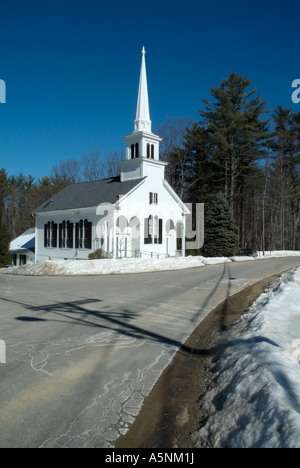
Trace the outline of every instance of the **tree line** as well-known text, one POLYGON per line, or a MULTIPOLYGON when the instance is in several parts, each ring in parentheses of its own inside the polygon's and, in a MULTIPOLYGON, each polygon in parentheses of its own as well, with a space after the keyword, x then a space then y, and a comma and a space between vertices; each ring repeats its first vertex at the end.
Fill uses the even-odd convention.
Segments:
MULTIPOLYGON (((182 119, 165 122, 159 130, 164 139, 163 158, 169 162, 167 177, 172 186, 185 202, 205 202, 206 216, 206 232, 211 232, 214 228, 215 220, 210 224, 211 214, 223 198, 223 207, 219 215, 221 224, 224 213, 232 218, 231 229, 228 233, 232 252, 238 248, 250 247, 259 250, 300 250, 300 181, 299 177, 300 159, 300 111, 294 112, 279 105, 272 111, 267 110, 266 104, 257 93, 257 89, 251 87, 251 81, 246 77, 232 73, 229 77, 223 80, 218 88, 211 88, 212 101, 203 100, 198 122, 189 122, 185 126, 182 119), (232 232, 236 240, 232 243, 232 232)), ((204 253, 213 252, 213 246, 209 246, 213 237, 205 235, 204 253)), ((224 243, 226 235, 223 231, 224 243)))
POLYGON ((9 242, 30 228, 35 226, 35 222, 32 213, 36 208, 71 183, 85 182, 89 182, 105 178, 113 177, 118 174, 118 162, 125 157, 121 152, 113 151, 103 158, 101 154, 100 150, 96 149, 82 155, 79 159, 67 159, 53 166, 49 175, 45 176, 40 179, 36 179, 30 175, 27 176, 21 173, 17 176, 9 176, 7 172, 4 168, 0 169, 0 266, 10 264, 8 253, 9 242))
MULTIPOLYGON (((155 131, 163 138, 160 157, 168 162, 166 177, 172 187, 185 202, 205 204, 205 228, 206 232, 204 248, 199 252, 207 255, 234 254, 237 248, 249 247, 260 250, 300 250, 300 181, 299 176, 300 154, 300 112, 294 112, 279 105, 271 112, 247 77, 233 73, 216 88, 211 87, 211 101, 202 99, 202 106, 199 111, 199 120, 195 122, 184 118, 168 119, 155 131), (223 240, 223 248, 216 239, 218 227, 222 228, 219 235, 223 240)), ((70 183, 97 180, 118 175, 118 162, 124 158, 124 154, 113 152, 103 159, 99 150, 94 150, 81 156, 80 160, 68 159, 53 167, 50 175, 37 180, 29 175, 9 176, 4 168, 0 170, 0 253, 7 250, 2 246, 34 225, 34 220, 31 214, 34 209, 70 183)))

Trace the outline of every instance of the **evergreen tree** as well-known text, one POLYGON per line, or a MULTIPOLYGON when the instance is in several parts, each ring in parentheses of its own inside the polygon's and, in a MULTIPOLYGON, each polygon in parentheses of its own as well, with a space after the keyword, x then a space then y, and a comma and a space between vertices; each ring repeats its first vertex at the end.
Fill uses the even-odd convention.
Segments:
POLYGON ((237 227, 233 217, 230 205, 221 193, 220 193, 215 196, 208 209, 205 218, 205 231, 204 252, 204 256, 213 257, 223 256, 228 257, 233 256, 236 252, 238 244, 237 237, 237 227))
POLYGON ((2 223, 2 218, 1 209, 0 212, 0 267, 8 266, 11 262, 11 257, 8 250, 9 250, 9 244, 8 235, 5 227, 3 221, 2 223))
POLYGON ((209 178, 210 189, 215 193, 221 190, 231 207, 238 224, 239 232, 239 240, 241 244, 245 243, 246 228, 245 223, 245 205, 248 191, 251 186, 249 182, 258 169, 257 160, 264 155, 264 145, 267 134, 266 123, 260 119, 265 113, 265 104, 259 96, 255 97, 256 89, 248 89, 252 82, 246 77, 232 73, 229 77, 223 80, 218 88, 211 88, 211 92, 214 99, 212 103, 207 100, 203 100, 206 109, 198 111, 202 120, 198 123, 198 129, 194 128, 187 136, 187 142, 194 151, 194 157, 199 161, 195 165, 194 180, 201 180, 201 172, 209 178))
POLYGON ((300 181, 299 177, 300 163, 300 112, 291 113, 291 109, 286 109, 281 106, 277 107, 272 115, 275 126, 271 141, 272 157, 268 195, 269 207, 268 211, 273 216, 269 219, 270 229, 270 236, 273 240, 273 248, 278 248, 284 250, 289 249, 296 250, 298 243, 300 216, 300 181))

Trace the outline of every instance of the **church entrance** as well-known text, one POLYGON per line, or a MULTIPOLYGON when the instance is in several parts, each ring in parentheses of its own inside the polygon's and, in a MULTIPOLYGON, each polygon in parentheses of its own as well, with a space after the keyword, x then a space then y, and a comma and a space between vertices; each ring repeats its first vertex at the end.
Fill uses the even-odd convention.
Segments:
POLYGON ((140 255, 140 223, 138 217, 133 217, 129 222, 125 216, 121 216, 117 219, 116 226, 116 258, 139 257, 140 255))

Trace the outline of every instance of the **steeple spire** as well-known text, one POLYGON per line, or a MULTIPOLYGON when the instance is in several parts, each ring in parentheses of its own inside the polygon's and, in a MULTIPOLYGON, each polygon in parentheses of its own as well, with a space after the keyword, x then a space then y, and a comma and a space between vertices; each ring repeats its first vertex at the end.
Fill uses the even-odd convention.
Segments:
POLYGON ((162 140, 159 136, 152 133, 149 106, 148 92, 146 71, 145 56, 146 52, 144 46, 142 52, 142 57, 136 114, 136 118, 134 122, 134 132, 125 137, 126 145, 126 160, 120 163, 121 171, 120 170, 121 181, 131 180, 148 176, 154 167, 157 169, 160 178, 164 176, 162 169, 166 163, 159 160, 159 145, 162 140))
POLYGON ((146 70, 145 55, 146 54, 145 47, 143 47, 142 52, 142 61, 141 66, 139 87, 137 104, 136 117, 134 124, 134 131, 136 132, 141 131, 145 131, 151 133, 151 124, 149 108, 149 104, 148 91, 146 70))

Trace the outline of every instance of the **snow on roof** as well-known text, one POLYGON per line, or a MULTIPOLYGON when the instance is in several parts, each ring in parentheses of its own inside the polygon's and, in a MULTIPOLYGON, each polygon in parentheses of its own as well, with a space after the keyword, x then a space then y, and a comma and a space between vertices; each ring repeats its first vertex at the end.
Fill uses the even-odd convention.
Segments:
POLYGON ((11 253, 13 252, 31 249, 34 248, 35 234, 35 228, 30 228, 25 232, 12 241, 11 240, 9 250, 11 253))

